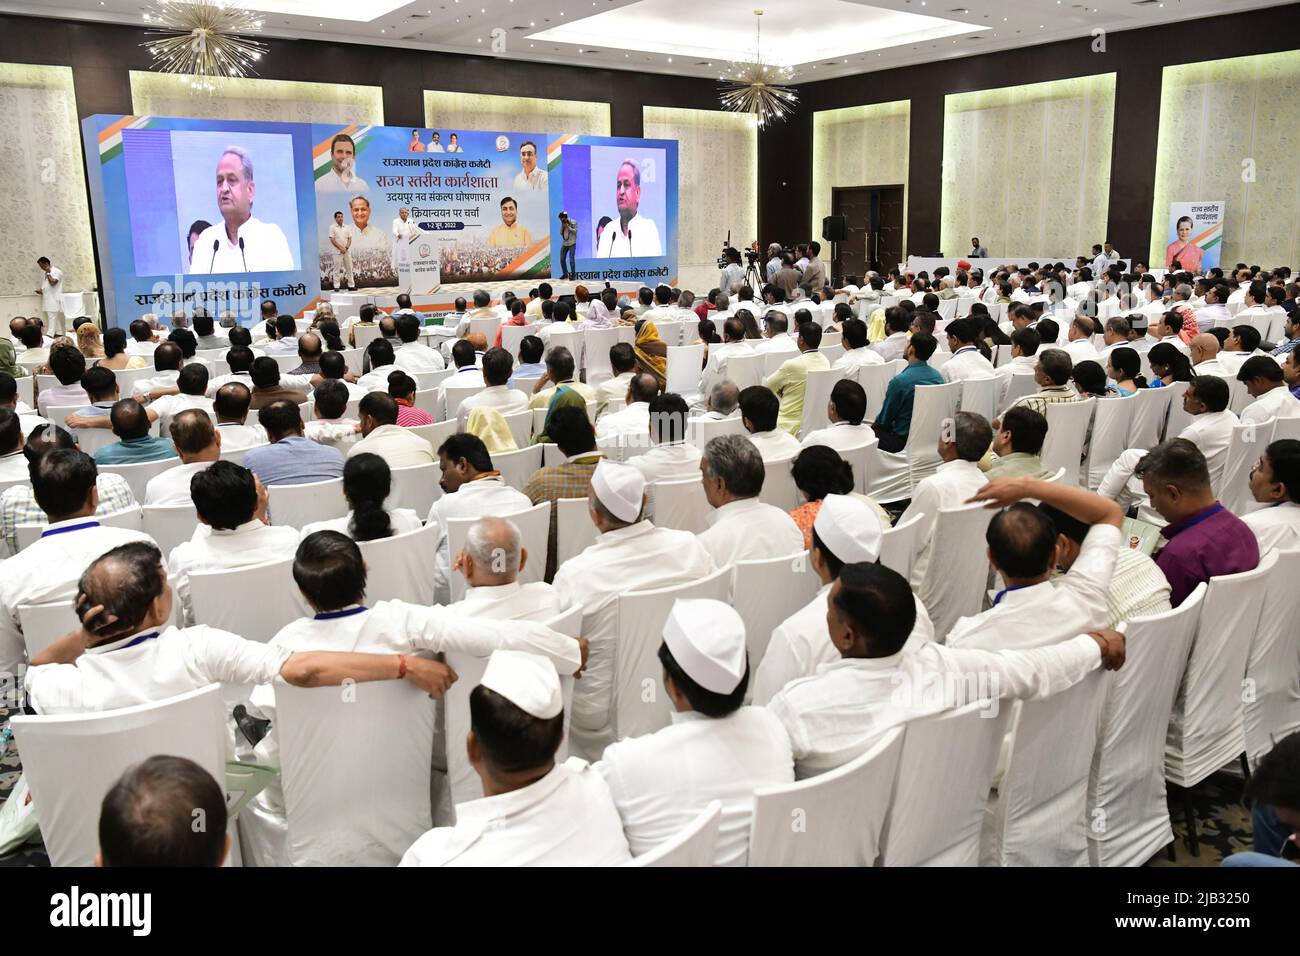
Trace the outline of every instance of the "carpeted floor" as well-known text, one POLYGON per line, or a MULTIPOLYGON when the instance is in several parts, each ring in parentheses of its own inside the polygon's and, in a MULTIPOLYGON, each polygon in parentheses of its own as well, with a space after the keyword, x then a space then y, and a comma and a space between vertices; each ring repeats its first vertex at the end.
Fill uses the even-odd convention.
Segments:
MULTIPOLYGON (((1194 795, 1198 815, 1199 857, 1192 857, 1184 841, 1186 830, 1183 818, 1181 796, 1171 800, 1171 816, 1177 839, 1176 860, 1171 862, 1163 851, 1149 862, 1148 866, 1218 866, 1224 857, 1232 853, 1251 849, 1251 816, 1243 801, 1243 780, 1229 772, 1219 772, 1197 788, 1194 795)), ((20 761, 12 739, 8 733, 8 711, 0 708, 0 720, 4 729, 4 745, 0 760, 0 802, 8 798, 21 773, 20 761)), ((35 841, 0 859, 0 867, 48 866, 48 859, 41 844, 35 841)))

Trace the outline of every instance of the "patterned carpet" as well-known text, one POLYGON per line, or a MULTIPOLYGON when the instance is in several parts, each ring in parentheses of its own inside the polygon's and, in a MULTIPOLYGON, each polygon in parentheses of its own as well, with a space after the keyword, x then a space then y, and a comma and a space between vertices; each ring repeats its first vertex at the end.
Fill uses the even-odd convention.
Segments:
MULTIPOLYGON (((1193 857, 1184 843, 1186 828, 1183 820, 1181 796, 1174 796, 1170 805, 1173 827, 1177 837, 1177 859, 1172 863, 1163 851, 1149 862, 1148 866, 1218 866, 1224 857, 1235 852, 1251 849, 1251 816, 1243 801, 1243 780, 1227 772, 1218 772, 1197 788, 1194 794, 1198 817, 1200 857, 1193 857)), ((0 802, 6 799, 20 776, 21 768, 17 752, 8 731, 8 711, 0 708, 0 719, 3 723, 4 746, 0 761, 0 802)), ((41 844, 35 841, 0 859, 0 867, 48 866, 48 859, 41 844)))

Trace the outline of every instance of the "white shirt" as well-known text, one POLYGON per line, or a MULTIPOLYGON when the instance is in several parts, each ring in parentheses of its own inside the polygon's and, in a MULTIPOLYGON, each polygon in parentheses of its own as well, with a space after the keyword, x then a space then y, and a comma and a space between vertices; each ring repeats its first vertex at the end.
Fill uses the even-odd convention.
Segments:
POLYGON ((1241 422, 1259 424, 1271 418, 1291 418, 1300 417, 1300 402, 1292 395, 1286 385, 1282 384, 1257 398, 1246 407, 1240 417, 1241 422))
POLYGON ((259 424, 251 423, 240 424, 232 422, 218 423, 216 427, 221 438, 223 451, 234 451, 243 450, 267 443, 267 436, 264 429, 259 424))
POLYGON ((42 308, 43 312, 62 312, 62 302, 61 301, 63 272, 57 267, 52 265, 47 273, 42 270, 41 284, 42 308))
MULTIPOLYGON (((753 678, 753 702, 758 705, 765 705, 788 684, 798 679, 813 676, 822 665, 835 663, 841 657, 831 641, 827 627, 827 611, 830 585, 823 585, 811 601, 789 617, 774 629, 766 652, 753 678)), ((905 651, 914 650, 934 639, 934 626, 925 607, 914 594, 916 621, 904 647, 905 651)))
POLYGON ((350 252, 352 237, 352 232, 347 224, 331 224, 328 235, 331 242, 331 248, 336 255, 345 254, 350 252), (342 247, 343 252, 341 254, 338 247, 342 247), (335 246, 335 241, 339 245, 335 246))
POLYGON ((814 676, 794 681, 768 703, 790 736, 798 778, 816 775, 843 765, 870 748, 885 732, 910 720, 980 699, 1008 698, 1041 699, 1071 687, 1100 665, 1100 649, 1092 638, 1082 634, 1066 642, 1029 651, 956 650, 929 641, 914 651, 905 650, 888 657, 869 659, 844 659, 820 666, 814 676), (976 693, 965 699, 953 700, 941 692, 945 684, 968 689, 974 683, 976 693))
POLYGON ((431 372, 445 370, 446 364, 440 352, 417 341, 404 344, 396 350, 394 363, 397 367, 410 372, 431 372))
POLYGON ((1285 501, 1247 514, 1241 518, 1257 537, 1261 556, 1274 549, 1294 549, 1300 547, 1300 504, 1290 501, 1285 501))
MULTIPOLYGON (((339 192, 362 193, 368 191, 369 187, 366 181, 354 175, 352 168, 346 168, 342 174, 332 165, 330 169, 315 182, 315 189, 319 192, 339 192)), ((195 244, 196 253, 199 247, 195 244)))
POLYGON ((1234 428, 1239 422, 1237 415, 1230 410, 1226 410, 1219 412, 1208 412, 1194 416, 1190 422, 1177 437, 1192 441, 1200 450, 1207 460, 1212 486, 1218 489, 1227 461, 1227 455, 1234 428))
MULTIPOLYGON (((21 447, 18 450, 0 457, 0 481, 27 481, 30 476, 28 460, 21 447)), ((29 430, 23 433, 29 434, 29 430)))
POLYGON ((584 761, 573 756, 536 782, 518 790, 457 804, 455 826, 432 829, 419 838, 404 855, 399 866, 614 866, 631 859, 622 824, 604 777, 584 761))
POLYGON ((173 395, 165 395, 153 400, 148 407, 158 415, 162 434, 167 435, 172 419, 180 412, 191 409, 198 409, 203 411, 215 421, 215 414, 212 400, 204 396, 195 396, 178 393, 173 395))
POLYGON ((180 369, 159 371, 151 378, 138 380, 133 384, 132 395, 137 399, 146 398, 153 389, 172 388, 177 386, 180 369))
POLYGON ((388 387, 388 377, 392 372, 400 370, 396 363, 382 366, 372 367, 371 371, 359 377, 356 384, 368 392, 378 391, 387 393, 388 387))
POLYGON ((769 431, 748 433, 749 438, 759 451, 764 462, 789 458, 799 453, 801 446, 798 439, 785 430, 779 428, 769 431))
POLYGON ((631 371, 618 374, 596 386, 596 393, 598 424, 608 405, 612 401, 621 401, 625 400, 628 388, 635 371, 631 371))
POLYGON ((233 243, 229 240, 224 221, 211 225, 200 234, 194 245, 194 254, 190 270, 191 274, 245 273, 291 271, 295 268, 293 255, 286 237, 278 225, 263 222, 251 216, 237 229, 237 241, 233 243), (217 252, 213 252, 214 242, 218 243, 217 252), (239 244, 241 240, 243 244, 242 252, 239 244))
POLYGON ((358 423, 356 419, 321 419, 317 418, 304 423, 304 436, 310 440, 320 444, 329 445, 342 450, 356 442, 361 436, 356 427, 358 423))
MULTIPOLYGON (((449 606, 450 610, 457 614, 472 618, 506 620, 523 620, 544 622, 558 617, 565 609, 560 603, 552 585, 539 581, 523 584, 515 581, 506 584, 489 586, 467 587, 464 599, 449 606)), ((544 560, 544 556, 529 555, 529 560, 544 560)))
POLYGON ((833 370, 851 372, 863 366, 884 364, 884 359, 868 345, 855 349, 849 349, 842 354, 831 367, 833 370))
POLYGON ((713 799, 723 802, 720 829, 712 863, 716 866, 744 866, 747 861, 755 789, 794 782, 793 759, 787 734, 775 716, 763 707, 742 707, 725 717, 711 718, 694 711, 672 713, 670 725, 651 734, 625 739, 608 747, 595 767, 607 780, 633 855, 642 855, 670 839, 689 824, 713 799))
MULTIPOLYGON (((399 535, 418 530, 424 526, 414 509, 387 509, 393 536, 399 535)), ((307 524, 299 532, 301 540, 318 531, 335 531, 349 537, 353 536, 349 528, 354 512, 350 510, 346 516, 307 524)))
POLYGON ((194 623, 193 611, 190 599, 189 576, 190 572, 232 569, 294 557, 298 543, 298 531, 291 527, 266 525, 254 518, 232 530, 216 529, 200 523, 191 539, 176 546, 172 551, 167 564, 172 584, 186 623, 194 623))
POLYGON ((350 446, 346 453, 348 458, 365 453, 377 454, 386 461, 391 469, 436 463, 437 458, 429 442, 403 427, 395 424, 385 424, 377 427, 364 437, 350 446))
POLYGON ((461 431, 465 431, 471 410, 476 407, 495 408, 504 416, 529 409, 529 396, 520 390, 509 388, 506 384, 486 387, 481 391, 462 400, 458 415, 461 431))
POLYGON ((522 169, 516 176, 513 182, 513 189, 518 190, 546 190, 548 186, 548 172, 539 165, 534 167, 531 173, 525 173, 522 169))
POLYGON ((650 219, 637 213, 629 222, 626 236, 618 220, 610 222, 603 230, 595 256, 599 259, 611 258, 656 257, 663 255, 663 248, 656 224, 650 219))
POLYGON ((177 465, 162 472, 147 482, 144 504, 151 506, 166 506, 187 505, 192 503, 190 491, 191 480, 195 474, 208 468, 213 462, 209 461, 198 461, 190 463, 177 465))
POLYGON ((637 449, 646 449, 650 446, 649 425, 649 406, 647 402, 633 402, 620 411, 607 413, 596 422, 596 437, 599 443, 607 447, 620 444, 637 449))
POLYGON ((652 519, 654 515, 655 492, 654 482, 681 480, 701 477, 700 462, 703 451, 684 441, 651 445, 643 454, 629 458, 626 463, 641 472, 647 483, 646 493, 647 501, 643 515, 643 519, 652 519))
POLYGON ((21 673, 25 662, 25 649, 17 609, 20 604, 56 603, 74 599, 80 576, 92 562, 114 547, 136 541, 154 543, 151 537, 139 531, 101 525, 93 516, 65 520, 49 525, 38 540, 16 555, 0 562, 0 672, 21 673))
POLYGON ((650 521, 643 521, 599 535, 595 543, 559 566, 554 579, 555 590, 563 606, 582 605, 583 616, 580 634, 589 641, 588 667, 574 688, 572 724, 589 731, 603 731, 609 727, 614 677, 614 644, 617 637, 617 597, 626 591, 673 586, 696 581, 716 570, 710 556, 693 533, 655 527, 650 521))
POLYGON ((870 425, 865 424, 853 425, 846 421, 833 422, 829 427, 812 431, 803 438, 800 444, 802 448, 818 445, 829 447, 840 452, 865 446, 877 446, 878 439, 870 425))
POLYGON ((404 244, 419 235, 419 229, 415 222, 410 219, 403 220, 399 215, 392 220, 392 233, 395 239, 404 244))
POLYGON ((128 341, 124 351, 126 355, 150 358, 160 343, 151 340, 141 341, 131 338, 128 341))
POLYGON ((879 342, 873 344, 868 347, 880 355, 883 361, 892 361, 904 358, 906 347, 910 337, 908 332, 893 332, 879 342))
POLYGON ((739 342, 724 342, 709 346, 707 360, 699 381, 700 394, 707 395, 713 386, 727 379, 726 367, 728 358, 735 355, 752 355, 756 352, 747 339, 739 342))
POLYGON ((939 464, 935 474, 923 479, 918 483, 910 505, 899 519, 900 526, 915 515, 922 514, 918 538, 919 548, 912 570, 911 585, 918 589, 924 581, 930 560, 932 539, 939 510, 962 507, 975 493, 987 483, 987 478, 974 462, 957 459, 939 464))
POLYGON ((1026 649, 1059 643, 1079 634, 1107 626, 1107 598, 1122 540, 1121 530, 1111 524, 1093 525, 1085 537, 1078 557, 1067 573, 1038 584, 1004 592, 997 604, 978 614, 959 618, 946 637, 948 647, 976 648, 989 650, 1026 649))
POLYGON ((944 365, 940 371, 945 382, 985 379, 996 377, 996 370, 990 361, 984 357, 976 346, 961 346, 944 365))
MULTIPOLYGON (((427 517, 427 523, 437 523, 439 527, 434 564, 435 601, 444 604, 450 603, 450 581, 451 557, 449 552, 448 523, 449 519, 500 517, 516 514, 534 507, 529 498, 520 491, 509 486, 499 474, 492 474, 461 484, 456 492, 442 495, 433 505, 427 517)), ((545 562, 547 556, 531 554, 530 559, 545 562)))
POLYGON ((745 269, 741 264, 732 262, 728 264, 720 273, 719 288, 730 295, 734 295, 744 283, 745 269))
POLYGON ((1063 349, 1070 355, 1073 365, 1077 365, 1082 362, 1087 361, 1100 362, 1100 355, 1089 339, 1083 338, 1066 342, 1063 349))
POLYGON ((789 514, 777 507, 761 502, 758 497, 733 500, 712 511, 708 519, 710 527, 698 535, 699 541, 710 554, 716 567, 724 567, 742 560, 762 560, 791 555, 804 551, 803 535, 789 514))
POLYGON ((756 342, 752 347, 754 354, 781 353, 798 354, 799 350, 794 338, 787 333, 778 333, 768 337, 764 337, 756 342))
MULTIPOLYGON (((454 373, 439 384, 437 391, 438 419, 444 421, 447 417, 446 386, 450 385, 465 386, 475 385, 486 388, 486 384, 480 367, 475 366, 460 366, 454 373)), ((385 382, 384 391, 388 387, 385 382)))

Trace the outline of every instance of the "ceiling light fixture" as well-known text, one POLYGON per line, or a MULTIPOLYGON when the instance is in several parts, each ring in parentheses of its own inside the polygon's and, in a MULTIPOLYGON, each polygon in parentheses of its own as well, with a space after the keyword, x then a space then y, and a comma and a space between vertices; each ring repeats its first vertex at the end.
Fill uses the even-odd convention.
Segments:
POLYGON ((245 36, 262 32, 263 20, 256 14, 222 0, 155 0, 145 5, 144 20, 150 27, 146 34, 155 37, 141 44, 149 50, 155 71, 189 76, 191 91, 209 93, 215 92, 217 80, 225 78, 243 78, 255 73, 253 66, 267 51, 267 45, 245 36))
POLYGON ((748 60, 729 63, 725 72, 725 79, 721 82, 720 101, 724 109, 734 112, 751 114, 760 129, 777 120, 784 120, 798 103, 798 94, 786 85, 792 79, 794 70, 787 66, 779 66, 765 62, 761 49, 761 23, 762 9, 756 9, 756 39, 753 54, 748 60))

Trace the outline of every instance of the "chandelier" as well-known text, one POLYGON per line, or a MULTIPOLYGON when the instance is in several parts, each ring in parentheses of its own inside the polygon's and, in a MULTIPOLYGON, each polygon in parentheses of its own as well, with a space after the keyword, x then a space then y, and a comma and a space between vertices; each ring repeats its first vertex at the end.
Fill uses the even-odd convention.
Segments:
POLYGON ((762 9, 756 9, 756 40, 754 50, 748 60, 730 63, 720 79, 720 102, 727 111, 751 114, 760 129, 772 122, 785 119, 797 104, 798 94, 786 85, 793 79, 794 70, 787 66, 778 66, 764 61, 761 49, 761 23, 762 9))
POLYGON ((245 77, 255 72, 252 67, 263 55, 267 48, 264 44, 241 35, 261 32, 264 22, 254 13, 234 5, 227 0, 153 0, 145 6, 144 20, 152 27, 147 33, 158 38, 145 41, 156 71, 190 76, 191 91, 211 93, 216 89, 216 81, 224 78, 245 77))

